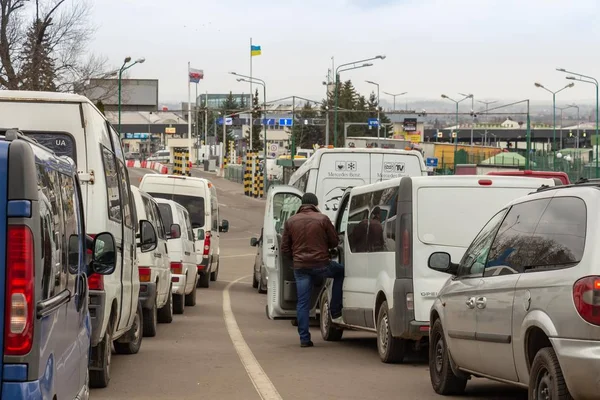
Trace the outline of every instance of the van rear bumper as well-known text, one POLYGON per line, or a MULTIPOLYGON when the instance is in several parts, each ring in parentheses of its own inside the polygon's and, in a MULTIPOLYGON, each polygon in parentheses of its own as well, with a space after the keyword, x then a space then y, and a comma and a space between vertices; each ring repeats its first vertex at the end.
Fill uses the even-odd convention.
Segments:
POLYGON ((106 295, 105 291, 90 291, 89 298, 89 306, 88 306, 90 314, 92 328, 91 337, 91 346, 94 347, 102 340, 103 327, 105 329, 106 324, 105 321, 106 295))
POLYGON ((147 283, 140 283, 139 300, 141 305, 143 309, 152 309, 156 302, 157 288, 155 282, 149 282, 147 283))
POLYGON ((414 309, 409 309, 407 303, 407 295, 414 293, 412 278, 406 278, 404 279, 397 279, 394 281, 393 296, 393 306, 389 311, 389 319, 392 336, 395 337, 410 340, 419 340, 429 335, 429 321, 415 321, 414 309))

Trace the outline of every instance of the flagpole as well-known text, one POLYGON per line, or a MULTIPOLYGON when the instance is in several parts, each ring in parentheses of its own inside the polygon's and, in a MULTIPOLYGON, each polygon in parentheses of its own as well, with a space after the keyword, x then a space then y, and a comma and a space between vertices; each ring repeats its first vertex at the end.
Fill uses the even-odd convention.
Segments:
MULTIPOLYGON (((192 146, 191 125, 191 117, 192 119, 191 110, 191 88, 190 71, 191 65, 189 61, 188 64, 188 117, 188 142, 189 160, 187 160, 187 161, 191 160, 192 154, 192 146)), ((185 166, 184 168, 184 172, 186 170, 185 166)))
POLYGON ((196 83, 195 88, 195 107, 194 112, 195 132, 195 140, 197 144, 194 152, 195 159, 197 159, 198 147, 199 143, 200 133, 198 109, 198 83, 196 83))
MULTIPOLYGON (((252 38, 250 38, 250 81, 250 87, 251 101, 250 108, 253 112, 253 102, 252 81, 252 66, 253 62, 252 47, 252 38)), ((252 151, 253 147, 253 116, 251 111, 250 116, 250 125, 249 142, 250 140, 249 146, 249 150, 252 151)))

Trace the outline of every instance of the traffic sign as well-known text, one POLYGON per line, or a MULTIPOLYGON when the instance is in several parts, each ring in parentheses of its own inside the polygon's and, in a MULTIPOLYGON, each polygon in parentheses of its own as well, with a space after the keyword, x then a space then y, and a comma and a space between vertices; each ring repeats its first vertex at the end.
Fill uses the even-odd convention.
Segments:
POLYGON ((369 118, 367 122, 369 127, 377 127, 379 124, 379 122, 377 118, 369 118))
POLYGON ((278 150, 279 145, 276 143, 271 143, 269 146, 269 151, 272 153, 276 153, 278 150))
MULTIPOLYGON (((229 117, 226 117, 225 120, 225 125, 230 126, 233 124, 233 118, 229 117)), ((219 125, 223 125, 223 118, 221 117, 222 118, 218 118, 217 123, 219 125)))
POLYGON ((275 119, 262 119, 262 125, 273 126, 275 125, 275 119))
POLYGON ((286 118, 282 118, 280 119, 279 120, 279 125, 282 126, 293 126, 293 120, 291 118, 287 119, 286 118))
POLYGON ((438 167, 438 158, 432 157, 428 158, 426 158, 426 166, 429 167, 438 167))
POLYGON ((174 127, 166 127, 165 129, 165 133, 168 134, 175 134, 176 132, 176 128, 174 127))

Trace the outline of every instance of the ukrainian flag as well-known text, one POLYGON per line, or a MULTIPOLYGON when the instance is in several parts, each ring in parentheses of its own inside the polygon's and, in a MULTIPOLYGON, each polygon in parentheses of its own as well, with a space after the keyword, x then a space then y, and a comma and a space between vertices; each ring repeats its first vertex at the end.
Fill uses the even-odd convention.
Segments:
POLYGON ((251 45, 251 56, 258 56, 262 54, 261 51, 261 46, 251 45))

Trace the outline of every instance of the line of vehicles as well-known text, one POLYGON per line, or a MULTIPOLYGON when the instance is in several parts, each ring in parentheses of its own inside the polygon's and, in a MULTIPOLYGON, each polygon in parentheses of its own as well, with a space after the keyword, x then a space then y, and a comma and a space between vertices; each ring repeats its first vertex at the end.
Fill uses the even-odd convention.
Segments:
POLYGON ((528 388, 530 399, 597 399, 598 385, 595 378, 600 362, 596 350, 600 337, 599 304, 600 282, 595 241, 599 228, 600 181, 565 184, 555 173, 535 173, 446 176, 428 176, 420 152, 377 149, 321 149, 292 175, 289 186, 274 186, 268 192, 261 238, 251 238, 251 245, 258 247, 254 270, 254 286, 268 294, 266 312, 269 319, 296 318, 296 293, 292 266, 279 253, 283 225, 301 206, 301 196, 308 191, 317 194, 321 210, 330 217, 340 237, 337 259, 345 266, 342 323, 333 323, 329 313, 330 279, 313 291, 311 317, 319 319, 322 338, 327 341, 340 341, 345 330, 358 330, 376 333, 378 354, 384 363, 402 362, 409 351, 428 347, 432 386, 439 395, 462 394, 470 377, 483 377, 528 388))
POLYGON ((0 362, 0 378, 3 399, 88 399, 90 387, 106 387, 110 382, 112 353, 134 354, 140 351, 143 336, 156 336, 156 323, 169 323, 188 306, 196 305, 196 287, 209 287, 209 282, 217 279, 219 268, 219 234, 228 231, 228 221, 220 220, 215 186, 206 179, 150 174, 142 180, 139 189, 131 185, 119 135, 89 100, 81 96, 57 93, 0 91, 0 238, 0 258, 7 260, 0 264, 0 287, 4 292, 0 299, 0 347, 4 350, 0 362))

